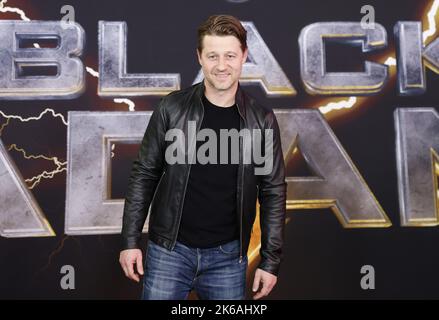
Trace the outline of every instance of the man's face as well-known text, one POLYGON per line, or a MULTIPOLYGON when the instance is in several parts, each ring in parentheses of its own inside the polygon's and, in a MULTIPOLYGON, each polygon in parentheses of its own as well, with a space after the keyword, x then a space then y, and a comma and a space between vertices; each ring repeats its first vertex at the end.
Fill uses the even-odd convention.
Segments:
POLYGON ((203 71, 207 85, 219 91, 226 91, 230 89, 236 84, 240 77, 243 65, 247 58, 247 49, 243 52, 241 48, 239 40, 235 37, 230 35, 224 36, 206 35, 203 39, 203 48, 201 54, 197 49, 198 59, 203 71))

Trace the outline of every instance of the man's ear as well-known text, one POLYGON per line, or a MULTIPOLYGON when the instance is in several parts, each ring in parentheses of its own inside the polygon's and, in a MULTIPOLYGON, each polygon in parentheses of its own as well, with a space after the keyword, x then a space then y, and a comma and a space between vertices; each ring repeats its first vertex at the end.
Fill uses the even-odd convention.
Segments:
POLYGON ((243 60, 242 64, 244 64, 247 60, 248 52, 248 48, 246 48, 243 54, 243 60))
POLYGON ((201 65, 201 56, 199 55, 201 55, 198 49, 198 47, 196 50, 199 64, 201 65))

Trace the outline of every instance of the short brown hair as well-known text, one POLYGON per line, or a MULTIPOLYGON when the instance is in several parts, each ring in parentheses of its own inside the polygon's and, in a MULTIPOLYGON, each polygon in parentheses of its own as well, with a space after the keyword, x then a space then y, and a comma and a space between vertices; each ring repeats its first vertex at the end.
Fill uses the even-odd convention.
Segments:
POLYGON ((201 54, 203 47, 202 43, 204 35, 211 35, 222 36, 231 35, 236 37, 240 42, 243 53, 247 47, 247 33, 245 29, 237 18, 233 16, 229 15, 210 15, 206 21, 201 24, 198 28, 198 50, 201 54))

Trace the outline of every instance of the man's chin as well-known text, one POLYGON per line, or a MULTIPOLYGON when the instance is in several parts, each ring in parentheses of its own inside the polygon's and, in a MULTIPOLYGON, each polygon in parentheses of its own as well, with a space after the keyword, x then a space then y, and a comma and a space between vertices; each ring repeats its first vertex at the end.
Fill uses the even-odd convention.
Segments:
POLYGON ((222 91, 226 91, 231 89, 233 85, 233 83, 214 83, 214 88, 217 90, 222 91))

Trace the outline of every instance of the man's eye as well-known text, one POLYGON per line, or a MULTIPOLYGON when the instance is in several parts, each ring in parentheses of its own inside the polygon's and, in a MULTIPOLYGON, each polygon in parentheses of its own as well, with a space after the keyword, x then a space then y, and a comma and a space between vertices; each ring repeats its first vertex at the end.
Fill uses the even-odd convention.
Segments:
POLYGON ((234 56, 233 55, 229 55, 228 58, 234 58, 234 56))

